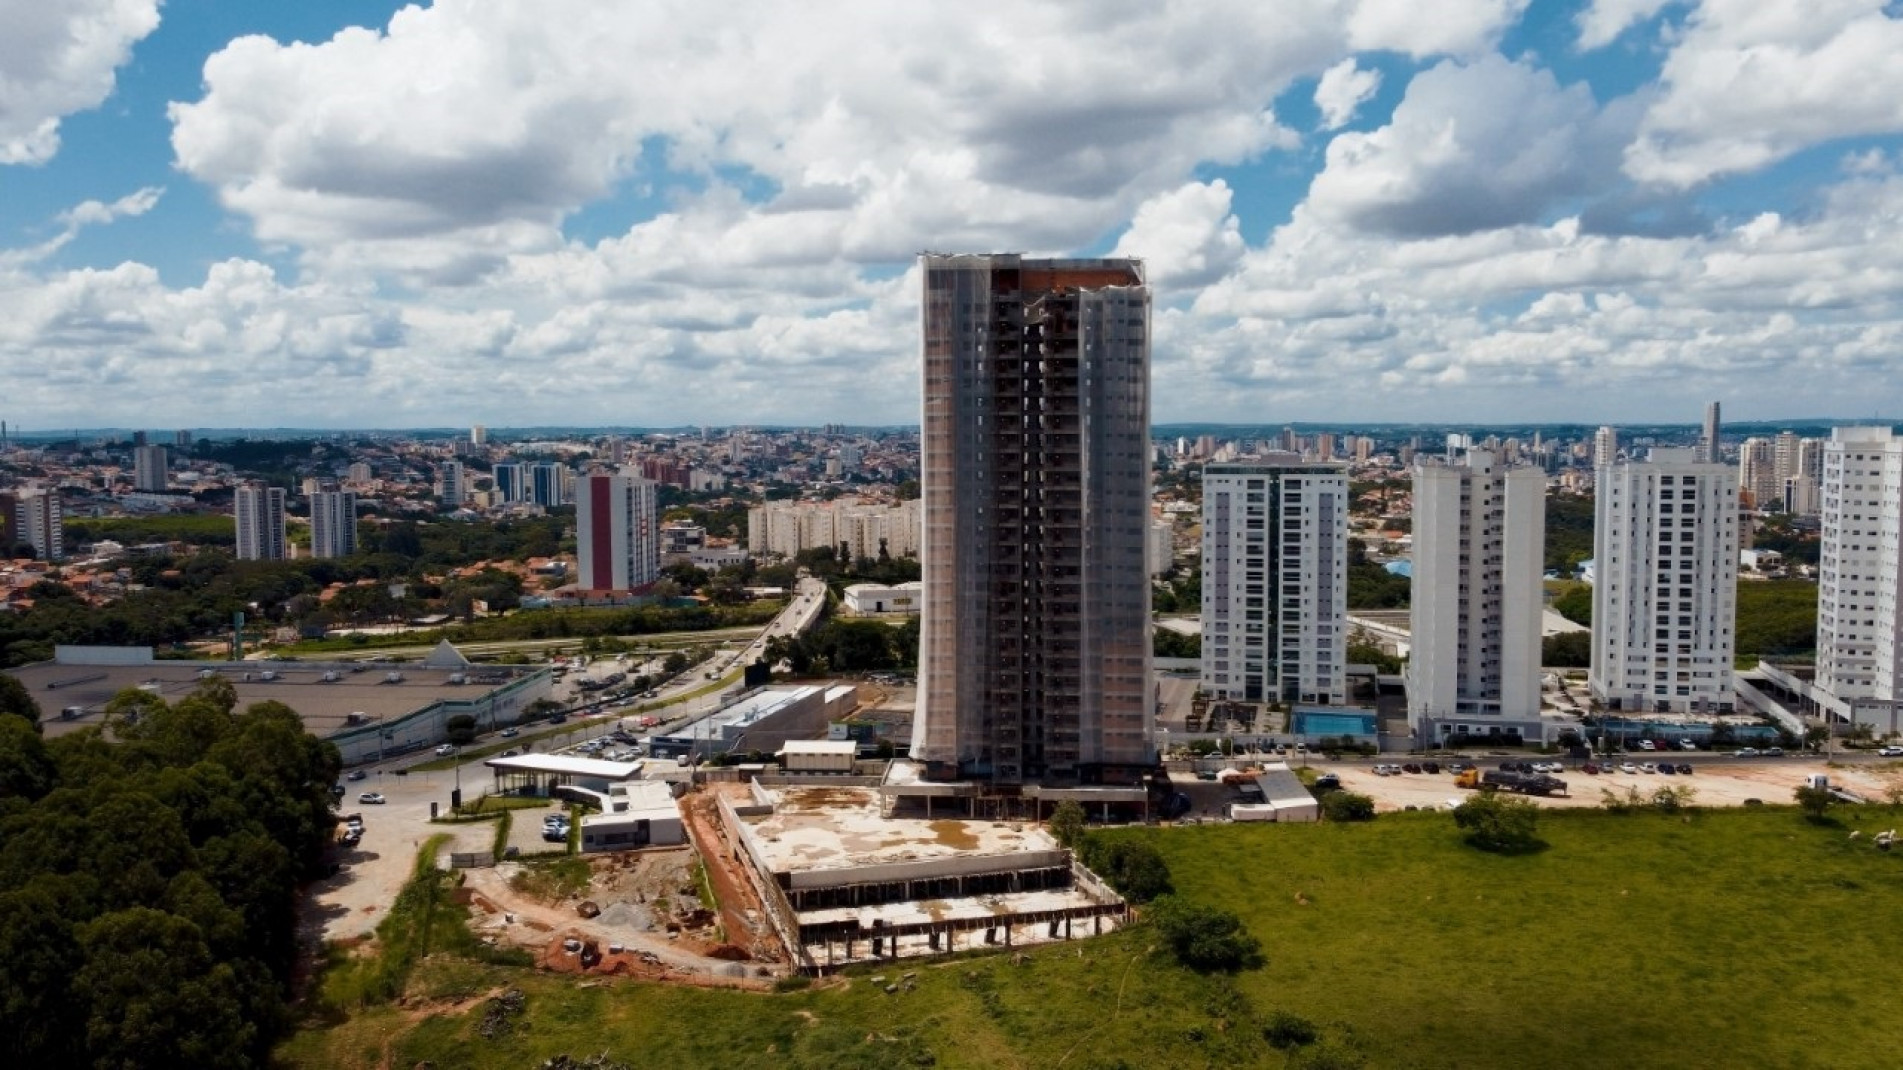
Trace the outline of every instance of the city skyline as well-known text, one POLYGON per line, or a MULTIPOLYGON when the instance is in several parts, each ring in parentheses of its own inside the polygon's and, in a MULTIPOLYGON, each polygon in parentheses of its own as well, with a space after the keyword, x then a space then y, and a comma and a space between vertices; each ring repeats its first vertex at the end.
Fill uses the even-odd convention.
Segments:
POLYGON ((1903 22, 1880 3, 1487 2, 1437 7, 1431 20, 1390 4, 1313 1, 1260 11, 1144 10, 1113 21, 1042 3, 968 13, 884 6, 675 12, 600 3, 185 6, 86 0, 50 8, 7 0, 0 66, 20 88, 0 102, 0 356, 14 386, 0 415, 36 430, 146 419, 163 426, 251 427, 290 398, 313 426, 904 423, 916 410, 917 251, 1019 249, 1030 255, 1144 257, 1156 292, 1155 422, 1425 419, 1456 424, 1652 421, 1716 397, 1733 424, 1795 411, 1848 422, 1903 412, 1887 368, 1903 333, 1903 253, 1881 238, 1903 199, 1895 71, 1863 57, 1903 38, 1903 22))

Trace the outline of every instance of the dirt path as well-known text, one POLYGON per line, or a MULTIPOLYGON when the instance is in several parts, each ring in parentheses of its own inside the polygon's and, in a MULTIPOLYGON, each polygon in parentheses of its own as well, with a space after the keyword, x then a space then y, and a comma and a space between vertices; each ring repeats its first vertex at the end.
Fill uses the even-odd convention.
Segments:
POLYGON ((767 922, 764 906, 740 867, 746 864, 739 856, 740 846, 728 842, 721 829, 713 792, 719 785, 710 785, 709 789, 690 794, 681 800, 681 809, 688 834, 704 864, 718 904, 728 941, 747 950, 757 961, 784 962, 785 954, 767 922))

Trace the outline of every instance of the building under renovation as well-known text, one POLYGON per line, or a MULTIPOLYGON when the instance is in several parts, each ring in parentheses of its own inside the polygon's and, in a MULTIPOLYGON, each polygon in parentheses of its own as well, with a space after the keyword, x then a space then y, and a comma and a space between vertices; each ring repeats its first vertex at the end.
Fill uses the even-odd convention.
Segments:
POLYGON ((799 968, 814 974, 852 963, 941 954, 976 947, 1009 947, 1079 938, 1111 931, 1127 919, 1128 906, 1038 825, 980 820, 891 818, 883 816, 880 796, 871 786, 764 786, 758 781, 730 786, 716 798, 727 841, 764 903, 772 925, 799 968))

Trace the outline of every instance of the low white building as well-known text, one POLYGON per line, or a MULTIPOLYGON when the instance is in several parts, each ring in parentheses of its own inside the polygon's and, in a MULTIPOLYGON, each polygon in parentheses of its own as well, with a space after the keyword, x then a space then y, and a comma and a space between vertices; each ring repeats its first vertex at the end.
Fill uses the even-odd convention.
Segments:
POLYGON ((638 780, 614 784, 607 795, 608 807, 603 813, 584 815, 581 820, 581 848, 584 852, 626 850, 650 846, 672 846, 686 843, 686 836, 671 784, 653 780, 638 780))
POLYGON ((846 587, 844 593, 844 604, 847 611, 856 614, 900 613, 917 614, 921 611, 923 596, 923 585, 921 581, 912 581, 896 585, 856 584, 846 587))
POLYGON ((858 746, 854 739, 839 740, 788 740, 777 754, 784 769, 788 773, 850 774, 854 772, 858 746))

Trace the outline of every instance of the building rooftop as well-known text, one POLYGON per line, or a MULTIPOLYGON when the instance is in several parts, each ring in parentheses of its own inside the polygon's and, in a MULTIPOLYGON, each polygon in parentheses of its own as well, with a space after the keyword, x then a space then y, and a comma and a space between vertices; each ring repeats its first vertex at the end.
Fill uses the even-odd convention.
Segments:
POLYGON ((543 754, 525 754, 514 756, 485 759, 484 765, 503 773, 532 773, 581 776, 618 781, 633 780, 642 770, 642 762, 618 762, 565 755, 543 754))
POLYGON ((953 819, 931 820, 891 819, 882 817, 879 797, 874 789, 845 787, 800 787, 783 789, 774 813, 748 823, 766 865, 775 872, 845 869, 870 865, 1062 850, 1048 832, 1036 824, 953 819))

